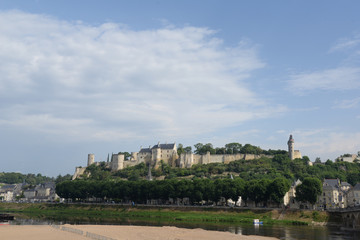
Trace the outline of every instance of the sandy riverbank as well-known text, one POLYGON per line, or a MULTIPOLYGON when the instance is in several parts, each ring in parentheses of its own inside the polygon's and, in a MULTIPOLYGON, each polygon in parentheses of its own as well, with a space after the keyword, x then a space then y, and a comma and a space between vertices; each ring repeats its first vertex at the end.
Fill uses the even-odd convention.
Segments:
POLYGON ((55 227, 47 225, 2 225, 0 228, 0 233, 1 239, 9 239, 46 240, 63 240, 100 239, 113 240, 111 239, 122 240, 187 240, 217 240, 221 239, 234 240, 253 240, 257 239, 264 240, 276 239, 277 238, 254 236, 236 235, 228 232, 208 231, 200 229, 187 229, 172 227, 154 227, 132 226, 119 226, 97 225, 67 225, 55 227))

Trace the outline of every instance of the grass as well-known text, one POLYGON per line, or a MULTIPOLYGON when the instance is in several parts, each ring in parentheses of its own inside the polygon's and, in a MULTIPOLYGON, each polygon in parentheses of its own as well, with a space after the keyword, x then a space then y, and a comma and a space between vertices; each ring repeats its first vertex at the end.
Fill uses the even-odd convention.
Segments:
POLYGON ((121 220, 134 221, 184 223, 229 224, 246 223, 251 224, 254 219, 259 219, 266 224, 299 225, 307 225, 314 221, 321 221, 326 220, 326 213, 324 216, 323 212, 309 211, 287 211, 283 220, 276 220, 279 215, 279 210, 258 210, 236 209, 221 210, 213 208, 178 208, 166 207, 162 208, 147 206, 132 207, 128 206, 110 205, 54 204, 38 204, 24 203, 20 204, 14 203, 0 203, 0 212, 4 212, 24 215, 30 218, 41 218, 59 220, 84 221, 84 220, 114 222, 121 220))

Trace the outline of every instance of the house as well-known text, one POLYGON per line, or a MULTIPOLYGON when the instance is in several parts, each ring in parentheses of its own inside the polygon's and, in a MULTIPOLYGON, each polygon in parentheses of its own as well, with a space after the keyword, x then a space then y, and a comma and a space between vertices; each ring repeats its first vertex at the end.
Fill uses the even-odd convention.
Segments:
POLYGON ((293 209, 295 208, 297 209, 299 208, 299 204, 296 200, 295 198, 296 196, 296 187, 302 183, 299 179, 295 181, 294 181, 291 186, 289 190, 284 196, 284 206, 286 206, 293 209))
POLYGON ((360 183, 357 183, 355 186, 348 191, 347 200, 347 205, 350 207, 356 207, 360 206, 360 183))
POLYGON ((22 191, 22 184, 7 184, 0 187, 0 200, 7 202, 9 202, 14 201, 16 197, 21 195, 22 191))
POLYGON ((23 192, 24 196, 26 200, 30 200, 30 201, 35 199, 36 194, 36 190, 34 188, 32 189, 28 189, 23 192))
POLYGON ((346 208, 348 205, 347 196, 348 198, 348 193, 351 188, 350 184, 346 182, 342 182, 341 183, 339 179, 324 179, 323 186, 323 191, 317 202, 318 208, 326 210, 327 209, 342 208, 346 208))

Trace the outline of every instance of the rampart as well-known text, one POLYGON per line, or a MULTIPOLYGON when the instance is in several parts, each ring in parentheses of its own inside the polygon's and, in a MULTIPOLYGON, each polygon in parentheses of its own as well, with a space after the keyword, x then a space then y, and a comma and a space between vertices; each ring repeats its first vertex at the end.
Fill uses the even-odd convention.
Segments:
MULTIPOLYGON (((222 163, 227 164, 234 161, 239 160, 251 160, 258 159, 264 156, 263 154, 258 155, 252 154, 221 154, 211 155, 210 152, 205 153, 207 154, 202 155, 190 153, 183 153, 181 154, 179 160, 178 158, 177 166, 181 168, 190 168, 192 165, 197 164, 222 163)), ((273 156, 266 155, 266 156, 267 157, 272 158, 273 156)))

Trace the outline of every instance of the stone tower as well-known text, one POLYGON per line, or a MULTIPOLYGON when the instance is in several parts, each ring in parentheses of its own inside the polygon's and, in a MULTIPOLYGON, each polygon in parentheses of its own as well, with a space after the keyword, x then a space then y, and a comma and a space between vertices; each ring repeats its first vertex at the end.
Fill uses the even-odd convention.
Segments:
POLYGON ((288 141, 288 149, 289 157, 292 161, 294 158, 294 140, 291 134, 288 141))
POLYGON ((88 162, 87 166, 88 166, 92 165, 95 161, 95 157, 94 154, 88 154, 88 162))
POLYGON ((110 165, 110 167, 112 171, 116 171, 120 170, 124 168, 124 163, 125 155, 123 154, 113 154, 112 157, 110 165))

